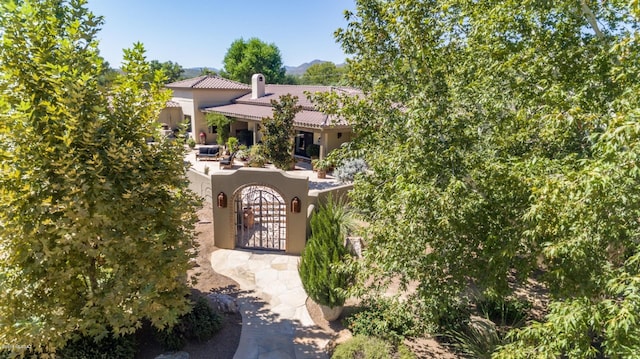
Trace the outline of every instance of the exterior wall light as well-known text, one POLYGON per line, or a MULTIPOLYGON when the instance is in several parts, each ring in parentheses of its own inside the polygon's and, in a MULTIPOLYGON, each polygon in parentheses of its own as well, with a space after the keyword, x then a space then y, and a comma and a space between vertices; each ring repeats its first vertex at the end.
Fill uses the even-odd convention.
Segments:
POLYGON ((220 208, 226 208, 227 206, 227 197, 225 193, 221 192, 220 192, 217 197, 217 206, 220 208))
POLYGON ((291 202, 291 212, 294 213, 300 213, 301 209, 301 202, 299 198, 298 197, 294 197, 291 202))

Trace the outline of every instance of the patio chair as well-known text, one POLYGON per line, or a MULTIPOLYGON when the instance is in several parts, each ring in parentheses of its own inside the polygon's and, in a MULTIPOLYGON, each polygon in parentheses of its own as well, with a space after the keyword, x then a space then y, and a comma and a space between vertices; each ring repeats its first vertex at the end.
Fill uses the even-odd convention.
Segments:
POLYGON ((219 168, 222 169, 229 169, 233 167, 233 163, 236 152, 234 151, 231 155, 224 158, 219 162, 219 168))

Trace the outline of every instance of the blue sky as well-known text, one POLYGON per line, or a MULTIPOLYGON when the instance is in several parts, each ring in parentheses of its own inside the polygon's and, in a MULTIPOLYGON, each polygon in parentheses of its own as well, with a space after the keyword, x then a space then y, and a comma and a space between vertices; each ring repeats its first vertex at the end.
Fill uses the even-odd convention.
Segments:
POLYGON ((354 0, 240 0, 184 0, 180 1, 158 0, 88 0, 88 7, 93 13, 104 17, 104 24, 97 36, 100 42, 101 55, 114 67, 120 67, 122 59, 122 49, 131 47, 134 42, 142 42, 147 52, 147 60, 173 61, 185 68, 206 66, 220 69, 225 55, 231 43, 236 39, 256 37, 267 43, 273 43, 280 49, 284 65, 295 66, 317 59, 342 63, 346 57, 332 35, 335 30, 346 25, 343 13, 346 9, 354 10, 354 0))

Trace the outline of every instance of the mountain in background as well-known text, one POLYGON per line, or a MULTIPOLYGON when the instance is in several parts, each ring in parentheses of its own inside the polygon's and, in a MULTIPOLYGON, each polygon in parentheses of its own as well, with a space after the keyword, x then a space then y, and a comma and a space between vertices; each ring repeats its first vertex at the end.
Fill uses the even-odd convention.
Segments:
POLYGON ((327 62, 327 61, 316 59, 310 62, 304 63, 298 66, 286 66, 285 64, 286 74, 291 75, 298 76, 302 76, 311 65, 327 62))
MULTIPOLYGON (((285 65, 286 74, 296 76, 302 76, 311 65, 327 62, 323 60, 316 59, 312 61, 304 63, 298 66, 289 66, 285 65)), ((196 77, 201 75, 201 72, 205 67, 193 67, 191 68, 184 68, 184 73, 183 71, 182 77, 187 78, 191 78, 196 77)), ((221 70, 211 67, 206 67, 208 69, 219 73, 221 70)), ((335 64, 339 67, 344 66, 344 64, 335 64)))
MULTIPOLYGON (((183 71, 182 77, 187 78, 191 78, 200 76, 202 71, 205 67, 194 67, 192 68, 184 68, 184 73, 183 71)), ((215 68, 211 67, 206 67, 209 70, 214 71, 219 74, 219 70, 215 68)))

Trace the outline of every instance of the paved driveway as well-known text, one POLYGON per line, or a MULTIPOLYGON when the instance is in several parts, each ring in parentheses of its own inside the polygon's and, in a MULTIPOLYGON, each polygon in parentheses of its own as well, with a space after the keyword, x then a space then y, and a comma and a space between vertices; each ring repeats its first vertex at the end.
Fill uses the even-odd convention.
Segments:
POLYGON ((331 336, 317 327, 309 315, 305 304, 307 297, 299 277, 297 269, 299 257, 282 254, 254 251, 218 249, 211 254, 211 265, 216 272, 229 277, 239 283, 242 291, 238 299, 238 304, 243 320, 242 334, 234 359, 283 359, 328 358, 324 350, 331 336))

